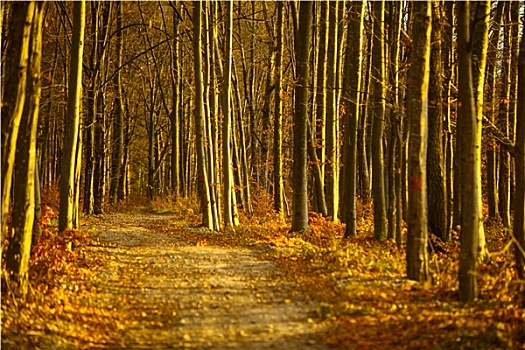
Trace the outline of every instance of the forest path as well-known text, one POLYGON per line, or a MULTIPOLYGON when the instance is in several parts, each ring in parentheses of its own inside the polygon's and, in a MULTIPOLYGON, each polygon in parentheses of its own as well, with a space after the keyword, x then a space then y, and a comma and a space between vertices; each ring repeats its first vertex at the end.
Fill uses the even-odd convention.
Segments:
MULTIPOLYGON (((270 349, 305 349, 320 350, 329 348, 317 340, 316 334, 324 330, 308 317, 315 306, 299 293, 293 284, 285 280, 273 262, 262 259, 262 251, 243 247, 200 246, 186 242, 175 233, 151 229, 175 222, 178 218, 169 214, 105 214, 95 226, 100 230, 99 244, 88 247, 87 254, 98 256, 109 262, 98 273, 95 278, 97 292, 85 301, 98 308, 117 309, 123 316, 115 326, 119 335, 114 346, 135 349, 270 349)), ((200 230, 197 228, 182 228, 182 230, 200 230)))

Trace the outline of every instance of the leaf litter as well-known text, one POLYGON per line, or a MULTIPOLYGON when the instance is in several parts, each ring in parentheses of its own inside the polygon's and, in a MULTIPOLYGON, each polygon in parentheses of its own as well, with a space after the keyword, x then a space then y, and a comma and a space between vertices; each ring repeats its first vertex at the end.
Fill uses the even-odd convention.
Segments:
POLYGON ((480 297, 476 303, 462 304, 457 299, 457 257, 459 253, 459 237, 456 232, 448 244, 433 243, 440 248, 430 256, 432 282, 421 284, 405 279, 405 256, 392 241, 376 242, 372 240, 371 220, 364 211, 359 220, 360 236, 343 240, 344 225, 331 222, 315 214, 310 215, 311 232, 299 234, 287 233, 289 225, 273 213, 242 218, 240 227, 213 233, 198 226, 199 217, 183 205, 170 210, 136 210, 85 219, 82 229, 59 236, 48 227, 31 267, 32 292, 25 302, 2 290, 2 346, 9 349, 69 349, 86 348, 167 349, 378 349, 525 349, 525 306, 522 283, 516 277, 507 237, 498 225, 487 225, 488 246, 493 253, 488 261, 479 264, 478 277, 480 297))

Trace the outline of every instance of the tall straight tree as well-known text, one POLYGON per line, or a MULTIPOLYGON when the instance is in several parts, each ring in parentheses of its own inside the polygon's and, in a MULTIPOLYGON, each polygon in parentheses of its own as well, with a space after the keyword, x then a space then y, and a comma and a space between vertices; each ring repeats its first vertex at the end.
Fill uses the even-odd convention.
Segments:
POLYGON ((277 4, 277 24, 275 68, 276 72, 275 89, 275 106, 274 115, 273 166, 274 170, 273 174, 274 200, 274 209, 282 216, 284 216, 284 195, 283 164, 282 157, 283 151, 282 129, 283 119, 283 101, 282 97, 283 93, 283 87, 282 80, 283 70, 282 59, 284 52, 283 40, 285 35, 283 19, 284 15, 284 4, 280 0, 277 4))
POLYGON ((293 134, 294 132, 293 153, 294 160, 293 167, 293 214, 290 232, 299 232, 309 230, 308 217, 307 171, 307 144, 308 110, 309 90, 308 86, 310 79, 310 69, 309 56, 312 33, 313 1, 304 1, 299 3, 299 22, 298 29, 295 34, 295 52, 297 64, 297 75, 295 89, 295 104, 293 134))
POLYGON ((343 147, 342 151, 343 159, 342 180, 343 186, 343 194, 342 219, 346 224, 345 237, 353 237, 357 235, 356 226, 356 199, 357 177, 357 141, 360 98, 362 63, 363 59, 362 50, 363 34, 364 14, 365 7, 362 1, 355 1, 347 4, 350 6, 345 58, 342 98, 342 105, 344 106, 343 123, 343 147))
POLYGON ((387 232, 386 204, 385 195, 384 158, 383 143, 385 108, 385 95, 386 91, 384 83, 386 77, 385 72, 384 20, 384 0, 373 2, 372 7, 374 21, 373 30, 372 59, 372 68, 371 85, 372 93, 370 100, 372 107, 372 129, 372 186, 374 209, 374 232, 373 237, 377 240, 386 240, 387 232))
POLYGON ((444 241, 449 240, 449 233, 447 221, 447 213, 446 182, 444 168, 443 135, 443 119, 444 119, 442 98, 443 94, 443 76, 441 47, 442 33, 442 19, 441 14, 442 10, 440 2, 432 2, 432 36, 431 59, 430 88, 429 93, 430 99, 428 107, 428 132, 427 173, 427 182, 428 206, 433 209, 428 213, 428 220, 429 228, 433 233, 444 241))
POLYGON ((427 218, 427 168, 428 112, 428 100, 430 65, 430 40, 432 24, 431 1, 418 1, 413 3, 413 41, 411 53, 411 65, 408 78, 408 107, 407 111, 409 120, 408 163, 408 176, 409 180, 408 195, 408 207, 407 222, 408 226, 407 247, 407 275, 409 279, 424 281, 429 278, 427 243, 428 239, 427 218))
POLYGON ((484 221, 482 209, 482 178, 481 174, 482 164, 481 160, 482 138, 482 123, 484 107, 484 92, 488 42, 488 33, 490 18, 491 4, 491 0, 485 0, 481 1, 473 1, 471 9, 472 16, 471 21, 471 26, 474 25, 475 33, 472 33, 473 58, 476 59, 472 62, 473 86, 475 95, 476 119, 475 148, 475 156, 476 186, 479 190, 475 192, 475 197, 468 198, 477 203, 478 227, 478 246, 479 256, 482 260, 488 257, 488 251, 486 247, 483 221, 484 221))
POLYGON ((461 249, 459 265, 459 299, 466 302, 477 299, 476 266, 478 257, 479 237, 479 206, 476 200, 480 190, 476 176, 476 106, 473 74, 472 69, 473 52, 472 38, 470 30, 470 2, 457 2, 458 63, 459 101, 459 111, 457 133, 462 137, 457 141, 461 143, 461 153, 456 156, 461 157, 462 169, 461 178, 456 181, 462 181, 461 208, 461 249))
POLYGON ((513 234, 515 239, 515 250, 518 274, 521 279, 525 279, 525 35, 522 29, 521 38, 521 42, 519 47, 518 70, 518 85, 517 98, 518 102, 517 111, 515 154, 515 179, 514 220, 513 234))
POLYGON ((26 80, 31 30, 35 4, 31 2, 18 2, 13 4, 12 12, 9 24, 8 44, 6 54, 6 74, 3 85, 1 129, 2 155, 1 164, 2 194, 1 245, 3 243, 8 231, 8 226, 7 222, 11 197, 11 188, 15 153, 20 123, 26 96, 26 80))
POLYGON ((232 56, 232 36, 233 18, 232 14, 233 10, 233 0, 229 0, 227 6, 226 12, 225 41, 225 49, 224 54, 225 58, 223 86, 222 93, 223 123, 222 140, 223 162, 222 166, 224 183, 223 191, 224 203, 223 217, 225 226, 233 226, 237 223, 234 221, 233 208, 234 203, 232 195, 234 193, 233 186, 233 178, 231 152, 230 142, 231 136, 231 123, 232 119, 231 106, 231 78, 232 56))
POLYGON ((180 3, 170 3, 173 10, 173 29, 174 41, 171 50, 171 67, 172 89, 172 99, 171 126, 171 187, 172 193, 178 196, 183 193, 183 185, 181 167, 181 125, 181 102, 182 98, 181 89, 181 64, 179 61, 181 58, 181 38, 179 37, 181 17, 179 10, 180 3))
POLYGON ((26 17, 31 23, 30 45, 28 53, 30 74, 26 74, 26 97, 23 109, 16 149, 15 177, 13 205, 13 234, 10 238, 6 256, 6 266, 10 280, 14 283, 14 291, 23 297, 27 294, 29 285, 28 280, 29 262, 33 229, 35 222, 35 187, 39 185, 36 181, 36 138, 40 96, 41 87, 40 82, 40 70, 42 39, 43 2, 35 2, 34 6, 27 6, 32 12, 32 16, 26 17))
POLYGON ((203 77, 202 72, 202 2, 200 0, 193 3, 193 22, 194 26, 193 39, 194 61, 195 87, 195 125, 196 139, 197 167, 197 174, 199 194, 203 219, 202 225, 210 229, 214 229, 214 220, 213 220, 207 171, 205 161, 204 136, 205 124, 203 77))
POLYGON ((124 5, 119 1, 116 5, 117 17, 116 54, 116 72, 113 79, 115 90, 115 111, 113 123, 113 131, 112 136, 113 150, 111 164, 110 198, 112 204, 116 204, 118 200, 118 190, 120 181, 120 177, 124 175, 122 166, 124 149, 124 108, 122 100, 122 83, 121 72, 123 49, 122 22, 122 8, 124 5))
POLYGON ((64 132, 64 146, 62 158, 60 190, 59 231, 73 228, 74 184, 74 178, 77 164, 76 160, 78 141, 80 114, 82 83, 82 63, 84 35, 85 9, 85 1, 79 1, 74 3, 73 9, 74 13, 73 18, 73 31, 71 53, 71 61, 68 88, 67 111, 64 132))
MULTIPOLYGON (((500 39, 500 35, 501 21, 503 9, 506 3, 504 2, 498 2, 496 10, 491 20, 492 25, 488 51, 487 56, 487 68, 486 77, 487 85, 485 91, 485 99, 487 108, 486 113, 490 121, 494 124, 497 110, 496 105, 497 72, 496 68, 497 62, 497 56, 500 39)), ((486 160, 487 182, 486 191, 487 195, 488 215, 492 218, 499 218, 497 182, 497 162, 495 142, 490 139, 486 152, 486 160)))
POLYGON ((329 11, 329 25, 328 30, 329 34, 328 45, 327 66, 326 75, 327 73, 326 106, 326 168, 324 175, 325 183, 326 198, 328 214, 334 221, 338 221, 339 203, 339 185, 340 169, 338 139, 339 131, 339 115, 337 106, 338 102, 337 76, 339 72, 337 58, 339 50, 339 37, 343 35, 337 30, 339 29, 338 22, 339 7, 344 5, 338 1, 329 1, 327 6, 329 11))

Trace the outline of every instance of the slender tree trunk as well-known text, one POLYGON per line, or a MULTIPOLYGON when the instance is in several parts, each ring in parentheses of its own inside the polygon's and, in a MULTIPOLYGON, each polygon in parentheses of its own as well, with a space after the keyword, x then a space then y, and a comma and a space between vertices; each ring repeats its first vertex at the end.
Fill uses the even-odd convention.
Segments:
POLYGON ((482 180, 481 171, 482 165, 481 161, 482 137, 482 124, 484 105, 484 99, 485 73, 487 56, 488 38, 488 31, 490 19, 491 4, 491 0, 485 0, 471 3, 477 5, 476 11, 472 12, 478 16, 474 19, 476 26, 476 31, 473 37, 473 57, 476 57, 476 62, 473 62, 473 78, 476 106, 476 113, 475 156, 476 185, 479 190, 475 192, 476 197, 471 197, 470 200, 474 199, 478 206, 477 212, 478 218, 478 240, 479 256, 482 260, 488 258, 488 251, 486 247, 483 221, 484 221, 482 206, 482 180))
POLYGON ((171 181, 170 185, 172 194, 176 197, 180 196, 182 191, 181 186, 181 163, 180 159, 181 151, 181 144, 180 140, 181 130, 180 115, 181 101, 180 86, 179 86, 181 71, 180 69, 181 65, 179 61, 181 57, 179 30, 180 16, 178 6, 180 4, 176 3, 172 5, 173 11, 173 32, 174 38, 171 50, 171 63, 172 95, 172 108, 170 116, 171 126, 171 152, 170 169, 171 181))
POLYGON ((116 60, 117 72, 114 77, 115 93, 115 114, 113 124, 113 143, 113 150, 111 168, 110 197, 111 202, 114 206, 118 200, 118 188, 122 174, 122 164, 124 148, 123 121, 124 116, 123 115, 124 111, 122 99, 122 83, 120 66, 122 66, 123 40, 122 31, 122 6, 125 6, 120 2, 116 3, 117 9, 117 25, 116 52, 117 59, 116 60))
POLYGON ((277 2, 276 47, 276 53, 275 68, 276 74, 275 85, 274 127, 273 144, 273 185, 274 189, 273 194, 274 209, 278 212, 281 217, 284 217, 284 192, 283 169, 283 163, 282 159, 283 155, 283 135, 282 131, 283 119, 283 99, 282 101, 283 89, 282 79, 283 73, 282 61, 284 50, 283 39, 285 35, 283 19, 284 13, 284 9, 283 2, 277 2))
POLYGON ((516 185, 515 190, 514 213, 514 222, 513 233, 515 240, 515 244, 516 266, 519 278, 525 280, 525 35, 522 30, 521 37, 521 41, 519 49, 518 68, 518 77, 517 81, 518 85, 517 98, 518 103, 517 110, 516 136, 515 151, 515 177, 516 185))
POLYGON ((62 167, 61 172, 60 195, 59 231, 73 228, 73 217, 77 214, 73 213, 75 184, 74 182, 77 162, 76 162, 79 133, 81 100, 82 92, 82 61, 84 42, 85 1, 74 2, 73 35, 71 53, 71 62, 68 87, 67 108, 67 115, 65 123, 64 136, 64 146, 62 156, 62 167))
POLYGON ((363 39, 364 12, 365 8, 362 0, 349 3, 350 8, 344 67, 343 89, 342 94, 342 103, 344 111, 343 117, 343 167, 342 171, 343 193, 342 219, 346 224, 345 237, 353 237, 357 235, 356 195, 357 183, 357 153, 358 123, 360 115, 360 102, 361 78, 363 59, 362 49, 363 39))
POLYGON ((323 217, 327 217, 328 213, 325 194, 322 170, 316 149, 314 132, 313 127, 307 119, 307 150, 313 172, 315 191, 315 196, 317 200, 317 210, 323 217))
POLYGON ((444 157, 442 137, 443 133, 443 118, 444 120, 442 97, 443 94, 441 40, 442 40, 441 9, 441 4, 433 1, 432 6, 432 32, 431 65, 428 114, 428 137, 427 167, 428 215, 429 230, 444 241, 448 241, 449 237, 447 222, 447 215, 446 182, 444 170, 444 157))
POLYGON ((308 102, 309 90, 308 85, 310 78, 309 56, 312 33, 313 1, 304 1, 300 3, 299 16, 299 26, 297 35, 295 38, 295 49, 297 64, 297 78, 295 88, 295 100, 294 125, 293 129, 294 135, 293 159, 293 214, 290 232, 300 232, 309 230, 308 217, 307 171, 307 143, 308 113, 308 102))
POLYGON ((204 95, 202 71, 202 1, 197 1, 193 3, 193 19, 194 29, 193 36, 195 87, 195 123, 196 137, 197 165, 197 177, 199 185, 199 195, 201 203, 201 211, 203 216, 201 224, 209 229, 214 229, 209 187, 208 178, 205 161, 204 136, 205 125, 204 112, 204 95))
POLYGON ((409 195, 407 222, 408 228, 406 257, 407 261, 407 278, 422 282, 429 278, 427 245, 428 239, 427 216, 427 158, 428 122, 428 103, 430 64, 430 43, 432 23, 431 1, 421 1, 412 3, 414 16, 413 27, 414 39, 411 54, 411 65, 408 80, 409 87, 408 92, 409 139, 408 150, 408 174, 409 180, 408 197, 409 195))
POLYGON ((380 0, 372 3, 374 19, 374 35, 372 53, 372 98, 371 96, 373 122, 372 145, 372 186, 374 206, 374 239, 379 240, 386 240, 387 230, 384 165, 383 138, 384 133, 385 103, 385 77, 384 26, 384 0, 380 0))
POLYGON ((452 47, 454 27, 453 24, 454 8, 454 2, 444 2, 443 22, 447 24, 443 27, 442 47, 444 78, 444 86, 442 99, 445 104, 445 133, 443 136, 445 164, 447 209, 447 229, 450 233, 453 218, 452 214, 453 202, 453 183, 454 179, 453 154, 453 138, 451 128, 451 84, 453 72, 452 63, 454 59, 454 51, 452 47))
MULTIPOLYGON (((500 32, 502 13, 506 2, 498 2, 495 14, 491 21, 493 23, 487 56, 487 68, 486 79, 485 98, 487 109, 487 116, 492 123, 496 122, 497 106, 496 98, 497 80, 496 68, 497 54, 499 47, 500 32)), ((492 218, 499 218, 497 182, 497 160, 496 145, 495 141, 490 139, 491 135, 487 135, 488 141, 488 148, 486 152, 487 172, 487 195, 488 215, 492 218)))
POLYGON ((324 176, 326 185, 325 190, 327 203, 328 215, 334 221, 338 221, 339 209, 339 169, 340 165, 339 158, 339 118, 337 98, 339 93, 336 85, 338 72, 337 58, 339 50, 338 45, 338 37, 344 34, 338 32, 338 21, 343 20, 338 18, 339 7, 344 5, 337 1, 328 3, 329 11, 329 32, 327 66, 326 116, 326 167, 324 176))
POLYGON ((232 35, 233 19, 232 15, 233 9, 233 0, 228 0, 226 15, 225 42, 225 55, 224 73, 222 95, 223 117, 222 146, 224 189, 224 207, 223 218, 225 226, 234 226, 233 213, 233 202, 232 193, 234 193, 233 184, 233 178, 231 152, 230 142, 231 136, 231 121, 232 117, 231 106, 231 77, 232 55, 232 35))
MULTIPOLYGON (((510 6, 506 6, 504 11, 503 22, 505 26, 503 30, 503 53, 501 61, 501 76, 500 87, 499 112, 497 122, 500 131, 508 138, 510 131, 509 109, 510 99, 510 81, 511 67, 510 63, 511 39, 510 14, 510 6)), ((498 187, 499 201, 498 206, 504 227, 510 227, 510 156, 504 148, 499 148, 499 182, 498 187)))
POLYGON ((478 198, 479 192, 478 182, 476 176, 476 106, 472 67, 472 37, 470 31, 470 2, 460 2, 456 4, 458 23, 457 27, 458 37, 458 55, 459 65, 458 69, 459 93, 459 101, 458 132, 461 136, 461 153, 457 153, 461 158, 462 165, 461 170, 462 199, 461 208, 461 249, 459 265, 459 294, 460 300, 466 302, 477 299, 476 266, 478 257, 479 239, 479 210, 478 203, 472 198, 478 198))

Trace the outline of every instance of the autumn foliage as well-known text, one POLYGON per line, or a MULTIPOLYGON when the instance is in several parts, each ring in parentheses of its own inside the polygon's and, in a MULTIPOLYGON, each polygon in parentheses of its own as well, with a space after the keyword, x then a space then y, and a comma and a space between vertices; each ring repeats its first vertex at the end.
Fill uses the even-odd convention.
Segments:
MULTIPOLYGON (((457 275, 459 247, 459 236, 454 234, 450 243, 444 244, 438 240, 433 240, 430 265, 432 280, 424 285, 405 279, 405 257, 393 241, 379 242, 372 239, 371 209, 360 205, 359 234, 357 238, 343 239, 344 225, 327 220, 317 214, 310 213, 310 233, 288 233, 290 223, 263 209, 271 198, 262 196, 254 201, 256 215, 242 218, 241 226, 226 231, 214 232, 185 229, 198 226, 199 216, 189 200, 158 200, 141 207, 129 204, 120 206, 119 210, 139 211, 148 216, 166 212, 177 217, 168 224, 144 224, 147 229, 172 235, 196 246, 252 247, 260 251, 261 259, 272 259, 285 274, 285 278, 296 283, 297 292, 316 305, 313 320, 328 325, 329 332, 320 335, 322 341, 341 349, 356 348, 386 348, 411 349, 434 348, 460 349, 523 348, 525 337, 523 285, 517 278, 511 253, 508 234, 497 224, 488 224, 487 235, 491 258, 479 266, 480 299, 475 303, 466 305, 457 301, 457 275)), ((2 345, 30 346, 37 338, 42 345, 42 337, 55 346, 69 339, 65 344, 118 344, 118 328, 115 322, 131 318, 118 309, 102 309, 94 305, 88 308, 79 301, 97 292, 96 279, 107 261, 95 259, 86 252, 86 247, 96 244, 104 220, 83 219, 84 231, 67 231, 59 235, 56 231, 56 211, 47 205, 43 217, 43 233, 40 243, 33 248, 30 271, 31 291, 26 301, 9 294, 9 288, 2 289, 2 345)))

